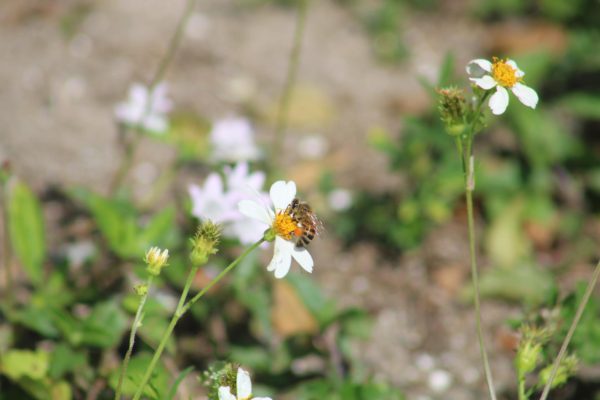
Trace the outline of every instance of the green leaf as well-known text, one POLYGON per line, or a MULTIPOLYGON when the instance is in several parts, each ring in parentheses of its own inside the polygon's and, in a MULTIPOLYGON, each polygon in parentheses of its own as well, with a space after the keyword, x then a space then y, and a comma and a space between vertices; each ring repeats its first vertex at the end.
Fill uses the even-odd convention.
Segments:
POLYGON ((190 366, 179 373, 176 379, 173 384, 172 384, 168 394, 167 395, 166 400, 174 400, 179 386, 185 377, 194 370, 194 366, 190 366))
MULTIPOLYGON (((130 361, 125 379, 123 383, 123 394, 127 396, 131 396, 135 393, 152 358, 152 354, 148 353, 142 353, 134 356, 130 361)), ((144 388, 143 395, 151 397, 153 399, 165 399, 169 390, 169 376, 162 363, 159 362, 156 367, 150 380, 148 385, 144 388)), ((115 391, 119 380, 120 368, 116 368, 111 374, 109 378, 109 384, 115 391)))
POLYGON ((169 245, 173 243, 175 235, 175 208, 171 206, 164 209, 160 212, 152 217, 148 224, 142 228, 137 239, 137 254, 144 254, 148 248, 153 246, 170 247, 169 245))
POLYGON ((46 256, 46 246, 44 228, 41 207, 38 200, 29 188, 24 184, 20 182, 16 182, 10 189, 8 203, 8 221, 10 237, 13 249, 29 278, 34 284, 38 285, 42 283, 43 279, 43 263, 46 256))
MULTIPOLYGON (((600 320, 597 318, 600 313, 600 301, 596 296, 592 296, 589 301, 583 313, 578 326, 574 333, 571 344, 574 351, 586 364, 593 365, 600 362, 600 320)), ((575 315, 577 309, 584 295, 587 284, 587 282, 580 282, 577 286, 576 292, 568 296, 564 301, 561 308, 561 314, 565 322, 561 325, 560 340, 565 336, 570 325, 575 315)))
POLYGON ((12 380, 16 381, 22 378, 29 378, 35 380, 40 380, 46 377, 48 371, 49 359, 49 353, 42 351, 20 350, 10 350, 0 357, 0 371, 12 380))
POLYGON ((495 267, 512 268, 529 256, 531 248, 530 244, 522 229, 523 219, 524 202, 522 198, 518 198, 507 204, 503 210, 496 214, 487 233, 485 242, 487 252, 492 262, 495 267))
POLYGON ((126 329, 127 319, 124 313, 119 307, 115 301, 108 301, 96 304, 91 313, 85 320, 82 327, 82 344, 86 344, 92 346, 107 348, 116 346, 120 341, 126 329))
POLYGON ((49 368, 49 376, 53 379, 57 379, 61 378, 66 374, 72 372, 81 367, 87 365, 87 360, 86 353, 74 350, 68 345, 64 343, 60 343, 55 348, 51 356, 49 368))
POLYGON ((594 94, 573 92, 559 100, 559 104, 578 117, 597 120, 600 119, 600 96, 594 94))
POLYGON ((48 308, 35 305, 29 305, 25 308, 18 311, 10 318, 11 322, 20 324, 48 338, 55 338, 59 336, 59 331, 53 319, 52 315, 48 314, 48 308))
POLYGON ((288 274, 288 282, 296 289, 297 293, 313 316, 316 318, 321 326, 325 325, 331 321, 336 315, 336 307, 333 301, 326 299, 319 288, 312 279, 304 275, 296 274, 288 274))
MULTIPOLYGON (((495 298, 501 298, 510 301, 521 303, 521 302, 534 307, 548 301, 555 292, 555 284, 551 273, 535 266, 525 264, 511 269, 501 268, 493 268, 484 272, 481 277, 480 282, 480 289, 482 297, 495 298)), ((473 294, 473 289, 471 287, 463 293, 464 297, 471 299, 473 294)))

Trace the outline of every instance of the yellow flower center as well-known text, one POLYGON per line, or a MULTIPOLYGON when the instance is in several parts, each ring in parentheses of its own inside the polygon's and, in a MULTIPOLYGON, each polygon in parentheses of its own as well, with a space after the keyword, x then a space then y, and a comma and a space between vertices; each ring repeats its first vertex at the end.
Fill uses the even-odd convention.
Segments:
POLYGON ((296 230, 297 226, 293 220, 291 216, 285 213, 278 213, 275 217, 272 227, 276 234, 281 237, 287 240, 290 240, 292 236, 292 233, 296 230))
POLYGON ((504 60, 499 59, 495 57, 493 59, 492 71, 492 75, 495 81, 501 86, 510 88, 516 84, 520 79, 516 76, 517 70, 510 65, 504 60))

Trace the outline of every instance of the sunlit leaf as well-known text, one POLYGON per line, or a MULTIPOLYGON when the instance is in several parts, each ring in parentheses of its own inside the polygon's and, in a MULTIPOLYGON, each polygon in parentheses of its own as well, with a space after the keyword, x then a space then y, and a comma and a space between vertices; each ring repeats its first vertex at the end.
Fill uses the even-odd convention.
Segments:
POLYGON ((40 284, 43 279, 43 263, 46 256, 46 246, 44 228, 44 224, 40 205, 38 200, 32 191, 24 184, 20 182, 16 182, 10 187, 8 203, 8 221, 11 243, 17 257, 28 275, 29 279, 36 284, 40 284))

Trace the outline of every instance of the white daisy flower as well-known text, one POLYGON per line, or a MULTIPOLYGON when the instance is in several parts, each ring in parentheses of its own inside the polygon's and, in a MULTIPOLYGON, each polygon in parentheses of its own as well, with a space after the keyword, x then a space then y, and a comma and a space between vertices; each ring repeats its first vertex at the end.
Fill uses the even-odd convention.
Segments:
POLYGON ((268 397, 252 397, 252 385, 250 377, 247 371, 243 370, 242 368, 238 368, 237 376, 236 381, 236 385, 237 391, 236 396, 233 395, 229 386, 220 386, 218 392, 219 400, 273 400, 268 397))
POLYGON ((301 267, 308 272, 312 272, 314 263, 312 257, 306 248, 297 246, 293 239, 298 228, 298 225, 293 220, 291 216, 285 211, 295 197, 296 193, 296 184, 292 181, 287 182, 283 181, 277 181, 270 187, 270 197, 275 209, 270 208, 251 200, 243 200, 238 203, 238 208, 241 213, 264 224, 264 228, 270 227, 275 235, 274 252, 273 258, 267 268, 268 271, 274 271, 275 277, 279 279, 285 277, 289 271, 291 264, 292 258, 296 260, 301 267))
POLYGON ((210 138, 213 149, 212 157, 214 161, 221 162, 228 162, 251 161, 261 158, 261 152, 254 142, 254 132, 251 124, 247 119, 234 117, 228 117, 215 122, 210 133, 210 138))
POLYGON ((482 89, 489 90, 496 87, 496 92, 489 98, 489 106, 493 114, 499 115, 505 112, 509 102, 509 97, 507 89, 510 89, 513 93, 524 105, 534 109, 538 102, 538 95, 533 89, 521 83, 522 79, 525 74, 517 65, 514 61, 509 59, 503 60, 494 57, 492 62, 484 59, 474 59, 469 62, 466 68, 467 73, 472 76, 469 79, 482 89))
POLYGON ((232 167, 226 166, 224 172, 225 177, 224 181, 218 173, 211 173, 205 181, 203 186, 193 184, 189 186, 189 192, 192 204, 192 215, 201 220, 209 219, 223 226, 223 236, 237 239, 243 244, 252 244, 262 237, 266 228, 258 225, 237 210, 235 206, 241 200, 255 195, 262 199, 267 199, 268 195, 262 190, 266 177, 265 173, 261 171, 251 172, 247 163, 243 162, 232 167))
POLYGON ((168 127, 167 113, 172 109, 172 102, 167 96, 167 87, 165 83, 161 83, 155 86, 151 92, 143 85, 136 83, 130 87, 128 100, 117 105, 115 109, 115 115, 118 121, 128 125, 137 126, 156 133, 162 133, 166 131, 168 127))

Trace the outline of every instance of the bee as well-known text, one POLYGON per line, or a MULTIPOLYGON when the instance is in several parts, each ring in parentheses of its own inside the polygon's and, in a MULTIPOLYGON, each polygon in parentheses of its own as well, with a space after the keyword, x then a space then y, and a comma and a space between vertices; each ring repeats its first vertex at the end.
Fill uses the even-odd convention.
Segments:
POLYGON ((298 198, 294 198, 284 212, 289 215, 296 224, 297 228, 294 230, 293 234, 296 239, 296 247, 305 247, 319 234, 322 229, 322 223, 318 218, 308 203, 300 200, 298 198))

